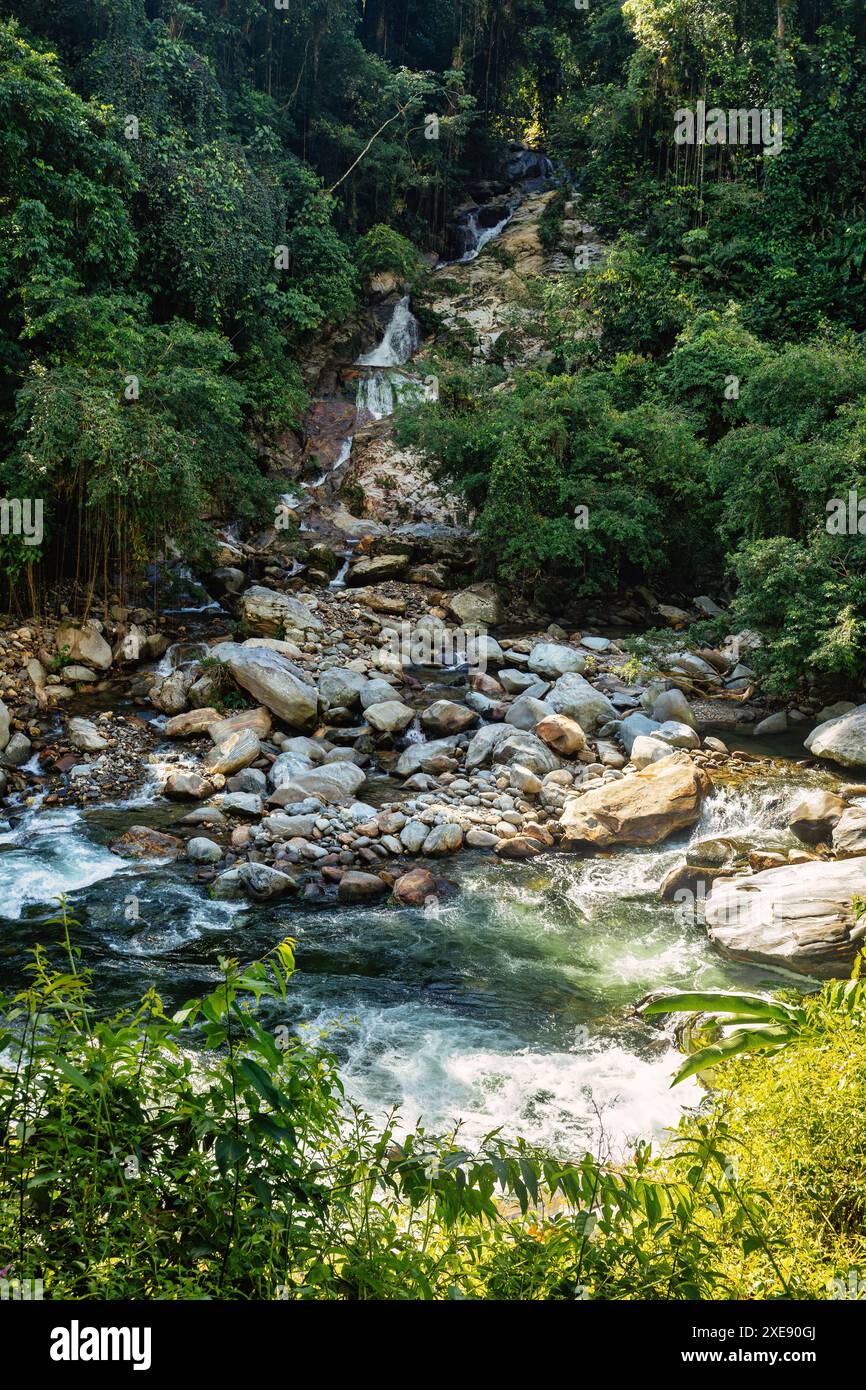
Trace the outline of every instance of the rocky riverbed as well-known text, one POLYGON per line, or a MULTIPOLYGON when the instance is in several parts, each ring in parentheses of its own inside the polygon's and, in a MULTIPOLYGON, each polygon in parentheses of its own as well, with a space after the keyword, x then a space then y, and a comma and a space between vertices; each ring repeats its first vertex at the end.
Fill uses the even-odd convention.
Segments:
MULTIPOLYGON (((542 1141, 584 1142, 594 1123, 585 1088, 603 1091, 619 1138, 634 1137, 674 1118, 666 1093, 671 1044, 628 1013, 645 988, 713 980, 811 979, 848 971, 863 940, 851 899, 866 888, 866 705, 766 701, 749 663, 761 634, 730 630, 715 648, 693 648, 682 635, 692 621, 725 613, 713 596, 665 598, 640 587, 584 609, 579 627, 471 580, 471 521, 390 438, 394 372, 423 383, 425 345, 403 285, 381 285, 367 329, 379 344, 345 334, 340 355, 315 363, 316 396, 304 436, 283 450, 287 492, 273 527, 253 535, 225 525, 206 593, 170 614, 113 600, 81 621, 68 612, 52 623, 7 624, 0 636, 1 915, 6 921, 4 984, 19 984, 22 959, 58 893, 68 893, 106 999, 154 982, 170 997, 209 978, 217 949, 250 955, 284 934, 299 935, 301 972, 294 1023, 330 1029, 343 1012, 361 1020, 342 1047, 359 1096, 371 1104, 399 1102, 438 1123, 462 1113, 477 1128, 511 1116, 542 1141), (628 634, 665 626, 671 637, 637 658, 628 634)), ((531 181, 489 200, 466 213, 466 228, 495 228, 509 267, 472 253, 429 277, 443 333, 455 332, 469 313, 478 353, 488 353, 520 307, 522 276, 557 273, 560 258, 593 233, 571 206, 558 252, 542 252, 537 221, 550 195, 531 181)))

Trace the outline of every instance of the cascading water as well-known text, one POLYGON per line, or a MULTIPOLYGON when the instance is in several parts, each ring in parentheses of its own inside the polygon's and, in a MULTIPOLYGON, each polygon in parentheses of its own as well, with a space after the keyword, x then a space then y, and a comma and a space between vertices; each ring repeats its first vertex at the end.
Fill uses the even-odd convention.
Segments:
POLYGON ((410 309, 410 296, 407 294, 400 299, 395 306, 381 342, 375 349, 358 357, 356 365, 383 368, 401 366, 407 362, 414 356, 421 344, 421 331, 420 324, 410 309))

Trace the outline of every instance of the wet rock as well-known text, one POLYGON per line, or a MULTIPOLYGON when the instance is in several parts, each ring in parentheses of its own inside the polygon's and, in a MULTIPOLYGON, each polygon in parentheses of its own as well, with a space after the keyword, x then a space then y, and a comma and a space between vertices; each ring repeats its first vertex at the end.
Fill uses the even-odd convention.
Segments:
POLYGON ((400 877, 394 884, 393 893, 396 900, 402 904, 410 906, 422 907, 430 896, 436 896, 436 879, 430 871, 419 865, 400 877))
POLYGON ((188 696, 193 680, 191 672, 178 668, 154 684, 149 691, 149 698, 155 707, 170 715, 176 715, 185 710, 188 702, 188 696))
POLYGON ((615 845, 655 845, 678 830, 695 823, 699 817, 703 799, 711 789, 710 779, 685 753, 676 752, 639 772, 594 787, 569 799, 566 803, 560 822, 565 839, 570 842, 604 848, 615 845))
POLYGON ((257 902, 267 902, 296 892, 298 887, 297 881, 289 875, 266 864, 250 862, 239 866, 239 877, 240 883, 247 895, 257 902))
POLYGON ((343 875, 338 886, 337 895, 338 901, 345 904, 369 902, 378 899, 388 892, 388 884, 378 876, 360 871, 350 870, 343 875))
POLYGON ((866 881, 866 856, 837 862, 814 860, 772 869, 745 878, 721 879, 714 884, 706 905, 706 921, 711 941, 730 958, 785 968, 821 978, 848 975, 866 934, 866 924, 855 922, 852 900, 866 881))
POLYGON ((797 838, 809 844, 816 844, 830 839, 834 828, 847 809, 846 802, 840 797, 822 790, 813 790, 805 793, 794 807, 788 820, 788 827, 797 838))
POLYGON ((525 860, 533 857, 545 851, 545 845, 537 839, 528 835, 518 834, 510 838, 500 839, 495 846, 495 852, 499 857, 512 860, 525 860))
POLYGON ((124 858, 176 860, 183 848, 183 843, 178 837, 144 826, 132 826, 110 846, 111 852, 124 858))
POLYGON ((109 741, 101 735, 95 724, 84 718, 76 717, 69 720, 66 732, 69 742, 81 752, 99 752, 109 747, 109 741))
POLYGON ((268 708, 261 707, 244 710, 227 717, 222 717, 208 726, 207 732, 215 744, 220 745, 236 733, 245 730, 252 732, 259 740, 266 739, 271 732, 272 722, 268 708))
POLYGON ((209 897, 218 900, 238 900, 245 897, 244 885, 241 876, 239 867, 235 867, 219 875, 211 885, 208 891, 209 897))

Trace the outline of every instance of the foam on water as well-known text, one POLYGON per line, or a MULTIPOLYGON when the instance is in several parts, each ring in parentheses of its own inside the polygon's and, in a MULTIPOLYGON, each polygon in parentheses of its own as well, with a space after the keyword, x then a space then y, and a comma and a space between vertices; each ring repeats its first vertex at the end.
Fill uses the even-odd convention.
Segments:
POLYGON ((309 1021, 310 1042, 323 1029, 342 1057, 341 1071, 349 1096, 377 1118, 399 1105, 402 1132, 421 1122, 428 1130, 444 1132, 460 1121, 464 1140, 477 1145, 493 1129, 501 1129, 507 1138, 521 1136, 552 1151, 573 1156, 600 1143, 615 1157, 626 1153, 640 1137, 660 1137, 677 1123, 684 1107, 699 1103, 701 1089, 691 1081, 671 1091, 669 1083, 678 1063, 676 1052, 667 1048, 658 1057, 641 1057, 621 1045, 578 1035, 572 1048, 557 1050, 521 1047, 508 1033, 444 1015, 415 1002, 383 1008, 365 1008, 354 1023, 343 1023, 339 1034, 333 1033, 337 1020, 326 1012, 309 1021))
POLYGON ((59 895, 74 893, 113 875, 124 867, 124 861, 88 838, 81 814, 73 809, 33 812, 23 817, 16 827, 0 835, 0 912, 7 918, 18 919, 27 907, 51 904, 59 895))

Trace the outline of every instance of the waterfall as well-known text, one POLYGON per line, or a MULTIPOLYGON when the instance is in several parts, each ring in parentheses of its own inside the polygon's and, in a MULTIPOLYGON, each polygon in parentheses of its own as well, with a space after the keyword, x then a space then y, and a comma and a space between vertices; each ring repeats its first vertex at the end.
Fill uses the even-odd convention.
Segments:
POLYGON ((410 309, 410 297, 407 293, 396 304, 382 340, 376 349, 357 358, 357 365, 375 367, 389 367, 400 366, 411 359, 420 346, 421 340, 421 332, 420 325, 410 309))
POLYGON ((470 262, 477 258, 484 246, 490 241, 498 237, 511 220, 513 213, 510 209, 505 217, 492 226, 482 226, 479 220, 479 210, 475 209, 467 215, 466 220, 458 225, 457 231, 462 242, 468 242, 468 247, 454 264, 461 264, 470 262))
POLYGON ((365 415, 374 420, 379 420, 392 414, 394 406, 394 394, 390 379, 384 372, 378 371, 360 378, 358 385, 357 404, 358 417, 365 415))

